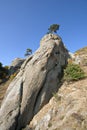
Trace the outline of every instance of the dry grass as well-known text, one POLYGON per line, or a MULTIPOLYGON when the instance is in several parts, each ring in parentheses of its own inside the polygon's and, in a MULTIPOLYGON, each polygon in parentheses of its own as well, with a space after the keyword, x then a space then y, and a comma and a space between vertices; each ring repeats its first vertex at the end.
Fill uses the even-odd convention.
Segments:
POLYGON ((7 89, 9 85, 12 80, 10 79, 6 82, 1 84, 0 87, 0 106, 1 108, 1 103, 3 99, 7 89))
POLYGON ((82 54, 87 54, 87 47, 83 47, 85 48, 82 48, 76 51, 75 54, 84 55, 82 54))

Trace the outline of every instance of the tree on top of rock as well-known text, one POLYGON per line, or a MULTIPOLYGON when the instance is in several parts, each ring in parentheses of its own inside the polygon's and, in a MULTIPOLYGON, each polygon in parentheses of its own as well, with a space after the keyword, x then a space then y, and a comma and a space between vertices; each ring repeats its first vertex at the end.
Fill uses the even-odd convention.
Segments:
POLYGON ((57 24, 53 24, 49 26, 51 27, 48 28, 49 32, 47 33, 57 33, 57 30, 59 30, 59 26, 61 26, 57 24))
POLYGON ((28 56, 32 54, 32 50, 29 48, 27 48, 26 51, 25 56, 28 56))

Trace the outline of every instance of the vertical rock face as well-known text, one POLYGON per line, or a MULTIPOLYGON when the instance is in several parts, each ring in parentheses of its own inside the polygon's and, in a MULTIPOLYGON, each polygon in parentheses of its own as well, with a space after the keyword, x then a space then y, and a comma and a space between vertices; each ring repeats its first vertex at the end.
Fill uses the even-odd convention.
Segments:
POLYGON ((27 125, 33 117, 49 100, 52 96, 53 93, 58 90, 59 85, 62 74, 63 68, 66 64, 67 63, 67 59, 68 53, 64 46, 60 37, 56 35, 52 34, 49 34, 44 36, 40 43, 40 48, 36 51, 34 55, 26 59, 21 68, 19 73, 18 74, 14 79, 9 86, 4 99, 1 106, 0 111, 0 130, 19 130, 27 125))

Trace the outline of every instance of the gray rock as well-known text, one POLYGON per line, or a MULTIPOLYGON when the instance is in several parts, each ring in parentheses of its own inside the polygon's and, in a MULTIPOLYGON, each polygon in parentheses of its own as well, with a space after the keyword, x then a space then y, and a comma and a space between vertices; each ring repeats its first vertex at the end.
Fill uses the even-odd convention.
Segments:
POLYGON ((61 38, 57 37, 57 35, 52 35, 52 39, 51 37, 49 40, 50 34, 46 35, 45 36, 45 40, 42 39, 40 43, 40 48, 36 51, 34 55, 26 59, 26 60, 22 65, 20 71, 13 81, 11 83, 8 88, 4 99, 1 106, 0 113, 0 130, 19 130, 24 127, 30 122, 34 115, 35 114, 47 103, 52 96, 54 92, 58 90, 60 84, 59 83, 62 76, 63 67, 66 65, 67 61, 68 53, 63 44, 61 38))

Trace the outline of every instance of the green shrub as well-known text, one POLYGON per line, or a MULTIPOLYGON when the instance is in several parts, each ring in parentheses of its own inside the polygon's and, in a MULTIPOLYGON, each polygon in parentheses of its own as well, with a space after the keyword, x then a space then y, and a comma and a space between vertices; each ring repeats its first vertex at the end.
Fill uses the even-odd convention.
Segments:
POLYGON ((8 74, 8 66, 3 67, 2 63, 0 61, 0 79, 3 80, 1 79, 6 79, 6 77, 8 74))
POLYGON ((12 80, 16 77, 17 73, 16 72, 10 76, 11 81, 12 80))
POLYGON ((64 71, 64 79, 67 81, 75 81, 81 79, 85 77, 85 73, 84 72, 80 67, 79 65, 75 64, 71 63, 73 64, 68 64, 65 70, 64 71))
POLYGON ((48 127, 52 127, 52 123, 50 122, 49 121, 48 127))

